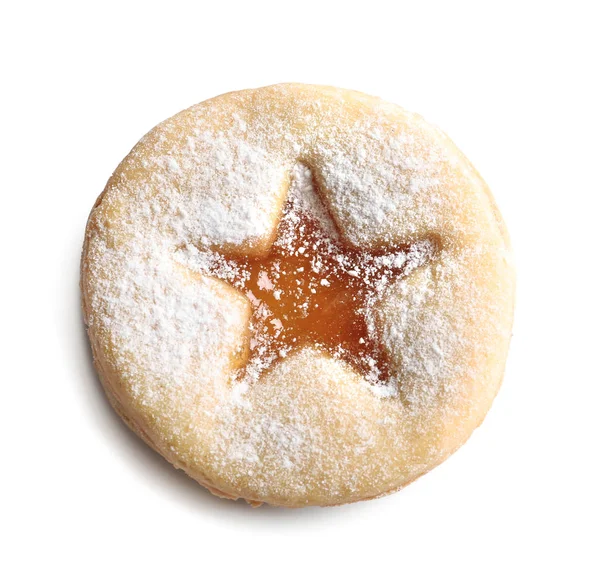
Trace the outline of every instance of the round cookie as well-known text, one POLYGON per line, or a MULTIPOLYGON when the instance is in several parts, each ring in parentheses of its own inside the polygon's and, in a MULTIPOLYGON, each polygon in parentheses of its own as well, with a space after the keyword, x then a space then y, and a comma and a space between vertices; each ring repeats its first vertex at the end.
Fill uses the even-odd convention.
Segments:
POLYGON ((161 455, 217 495, 282 506, 335 505, 376 497, 399 489, 442 462, 463 443, 484 418, 501 384, 511 331, 514 294, 514 272, 507 232, 486 184, 464 156, 442 132, 414 114, 365 94, 328 87, 285 84, 223 95, 187 109, 151 130, 119 165, 93 209, 86 228, 81 280, 84 313, 96 367, 111 403, 128 425, 161 455))

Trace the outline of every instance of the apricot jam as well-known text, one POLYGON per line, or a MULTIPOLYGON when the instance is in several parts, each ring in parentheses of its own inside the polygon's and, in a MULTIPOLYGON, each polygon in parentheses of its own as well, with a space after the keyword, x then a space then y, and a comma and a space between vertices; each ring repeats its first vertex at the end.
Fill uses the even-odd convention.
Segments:
POLYGON ((293 199, 289 199, 279 224, 276 238, 268 253, 261 257, 219 255, 209 267, 208 272, 226 281, 244 293, 252 304, 253 312, 247 341, 240 359, 241 373, 236 379, 245 376, 254 378, 280 358, 301 347, 312 346, 346 362, 373 383, 385 383, 389 376, 386 358, 374 322, 370 320, 370 310, 374 302, 392 281, 411 267, 412 248, 403 247, 392 251, 376 253, 353 249, 341 236, 330 219, 330 230, 309 212, 299 210, 293 199))

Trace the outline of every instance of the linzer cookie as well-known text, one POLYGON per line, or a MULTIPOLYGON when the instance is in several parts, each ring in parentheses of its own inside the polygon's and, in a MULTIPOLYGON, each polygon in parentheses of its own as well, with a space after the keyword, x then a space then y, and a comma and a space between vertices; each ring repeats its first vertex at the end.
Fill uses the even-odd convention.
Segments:
POLYGON ((337 505, 392 493, 436 466, 462 445, 485 416, 501 384, 513 316, 514 273, 507 231, 485 182, 447 136, 416 115, 365 94, 328 87, 286 84, 222 95, 184 111, 156 127, 138 143, 113 174, 89 217, 82 260, 83 307, 95 363, 110 402, 129 426, 165 458, 218 496, 283 506, 337 505))

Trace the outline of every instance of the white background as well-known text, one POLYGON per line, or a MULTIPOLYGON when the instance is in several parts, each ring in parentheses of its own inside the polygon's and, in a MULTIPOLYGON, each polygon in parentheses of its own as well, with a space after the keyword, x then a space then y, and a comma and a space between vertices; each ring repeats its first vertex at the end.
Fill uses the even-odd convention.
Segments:
POLYGON ((0 15, 1 271, 1 440, 0 572, 8 574, 69 573, 599 573, 599 391, 598 218, 600 206, 599 21, 591 2, 350 2, 178 2, 167 0, 159 4, 119 2, 3 2, 0 15), (403 491, 384 499, 329 509, 282 510, 217 500, 160 459, 126 429, 107 405, 92 368, 79 308, 78 263, 87 214, 117 163, 149 128, 180 109, 226 91, 282 81, 330 84, 365 91, 417 111, 449 133, 489 182, 511 231, 519 272, 517 312, 505 383, 485 423, 453 458, 403 491))

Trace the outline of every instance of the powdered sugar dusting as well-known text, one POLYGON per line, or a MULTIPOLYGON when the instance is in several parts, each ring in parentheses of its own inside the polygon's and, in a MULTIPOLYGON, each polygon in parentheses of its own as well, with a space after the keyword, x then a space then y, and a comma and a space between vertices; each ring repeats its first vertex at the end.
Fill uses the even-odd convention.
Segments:
POLYGON ((197 479, 235 496, 290 505, 339 503, 374 496, 399 487, 440 462, 466 439, 487 409, 499 385, 510 328, 512 305, 512 268, 506 258, 507 244, 482 180, 447 139, 417 116, 371 98, 334 89, 285 85, 228 95, 196 106, 163 123, 143 138, 115 173, 88 223, 82 267, 84 306, 94 353, 107 387, 128 414, 163 453, 197 479), (361 312, 367 330, 353 344, 367 346, 376 339, 386 360, 357 351, 357 363, 350 362, 344 344, 267 345, 268 339, 287 332, 286 319, 272 311, 291 302, 276 268, 264 268, 255 279, 240 258, 265 258, 273 246, 284 254, 293 245, 294 277, 308 305, 326 298, 343 284, 366 287, 361 312), (288 233, 309 221, 320 240, 301 246, 288 233), (332 251, 340 242, 360 256, 332 251))

